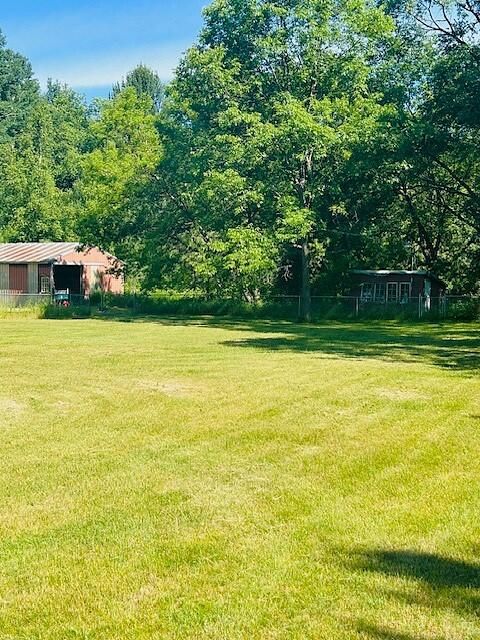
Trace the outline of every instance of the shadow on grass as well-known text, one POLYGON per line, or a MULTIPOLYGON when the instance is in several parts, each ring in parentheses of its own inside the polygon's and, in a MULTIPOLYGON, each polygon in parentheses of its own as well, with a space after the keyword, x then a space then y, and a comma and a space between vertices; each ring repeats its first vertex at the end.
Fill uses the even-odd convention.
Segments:
POLYGON ((364 570, 382 573, 389 576, 412 578, 433 588, 451 588, 456 587, 476 590, 480 589, 480 565, 474 564, 437 555, 406 550, 397 551, 385 550, 379 550, 362 553, 357 559, 357 567, 364 570))
POLYGON ((407 326, 384 323, 369 325, 338 325, 308 326, 296 325, 260 327, 253 327, 251 331, 271 333, 267 336, 258 335, 224 342, 228 347, 257 349, 264 351, 314 353, 332 357, 366 359, 370 358, 393 362, 421 362, 449 369, 477 373, 480 369, 480 329, 440 325, 407 326))
POLYGON ((243 320, 214 317, 161 317, 106 313, 96 317, 103 320, 138 323, 153 323, 168 326, 190 326, 216 328, 246 335, 222 342, 226 347, 276 352, 311 353, 329 357, 360 359, 376 359, 392 362, 419 362, 474 374, 480 371, 480 326, 473 324, 434 324, 400 323, 392 321, 380 321, 341 323, 333 322, 316 325, 297 324, 289 321, 243 320))
POLYGON ((358 631, 362 633, 363 636, 370 638, 373 640, 447 640, 446 636, 439 637, 434 639, 432 636, 428 636, 412 635, 408 633, 403 633, 396 630, 389 630, 383 627, 378 627, 368 624, 360 624, 358 627, 358 631))
MULTIPOLYGON (((371 572, 394 578, 402 578, 417 582, 419 589, 413 594, 399 590, 388 593, 407 606, 415 605, 427 607, 436 610, 453 610, 461 614, 468 614, 476 617, 480 616, 480 565, 438 555, 408 550, 375 550, 359 553, 354 559, 352 567, 356 570, 371 572)), ((423 640, 422 636, 408 634, 362 622, 358 626, 358 631, 367 637, 378 640, 423 640)))

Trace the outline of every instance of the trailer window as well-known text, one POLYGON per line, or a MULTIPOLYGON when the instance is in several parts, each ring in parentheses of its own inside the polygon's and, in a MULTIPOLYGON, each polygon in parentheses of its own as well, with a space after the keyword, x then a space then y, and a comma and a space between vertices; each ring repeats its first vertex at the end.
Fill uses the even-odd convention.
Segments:
POLYGON ((391 303, 393 303, 397 302, 398 296, 398 283, 388 283, 387 292, 387 301, 391 303))
POLYGON ((400 283, 400 302, 403 304, 408 303, 411 296, 411 288, 410 283, 400 283))
POLYGON ((361 289, 361 298, 363 302, 370 302, 373 300, 374 294, 374 287, 373 283, 363 283, 361 289))
POLYGON ((375 286, 375 302, 381 303, 385 302, 385 299, 386 287, 385 283, 377 283, 375 286))

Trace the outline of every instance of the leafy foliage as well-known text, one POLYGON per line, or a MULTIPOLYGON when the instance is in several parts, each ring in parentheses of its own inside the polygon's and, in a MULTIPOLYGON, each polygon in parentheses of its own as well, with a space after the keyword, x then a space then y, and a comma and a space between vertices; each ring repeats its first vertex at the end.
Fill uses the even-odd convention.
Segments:
POLYGON ((137 237, 139 233, 138 195, 149 180, 160 158, 161 147, 151 111, 152 102, 148 96, 139 96, 133 87, 126 87, 114 99, 102 102, 99 107, 99 117, 91 123, 89 133, 89 151, 81 157, 80 175, 75 187, 75 195, 79 211, 79 229, 84 242, 116 250, 120 257, 134 257, 137 237))
POLYGON ((127 74, 126 78, 119 82, 115 83, 113 87, 112 96, 115 97, 124 89, 128 87, 133 87, 139 96, 148 96, 152 102, 152 113, 158 113, 161 109, 165 92, 165 88, 164 84, 160 79, 157 73, 153 71, 145 65, 141 64, 127 74))
POLYGON ((0 41, 0 238, 7 240, 77 239, 104 247, 126 260, 134 287, 195 291, 210 299, 219 296, 258 301, 278 292, 301 294, 303 317, 310 316, 310 294, 343 292, 351 267, 426 268, 440 273, 456 292, 477 292, 480 284, 479 139, 480 15, 475 4, 435 0, 393 0, 383 6, 369 0, 215 0, 205 11, 204 26, 197 41, 182 58, 172 83, 166 89, 155 72, 141 64, 113 87, 112 97, 89 108, 70 88, 51 82, 42 96, 27 60, 0 41))

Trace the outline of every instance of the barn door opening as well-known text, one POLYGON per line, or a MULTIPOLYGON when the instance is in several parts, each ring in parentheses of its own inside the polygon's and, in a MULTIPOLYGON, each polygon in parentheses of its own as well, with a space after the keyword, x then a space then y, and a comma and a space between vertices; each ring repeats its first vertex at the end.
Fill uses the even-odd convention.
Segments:
POLYGON ((82 294, 82 285, 83 267, 78 265, 54 265, 53 269, 54 285, 56 291, 62 291, 68 289, 71 294, 78 295, 82 294))

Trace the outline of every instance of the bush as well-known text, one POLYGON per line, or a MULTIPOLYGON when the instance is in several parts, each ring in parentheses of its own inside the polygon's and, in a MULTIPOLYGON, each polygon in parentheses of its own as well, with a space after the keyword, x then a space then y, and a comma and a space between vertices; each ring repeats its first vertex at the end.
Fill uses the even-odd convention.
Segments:
POLYGON ((47 305, 43 304, 32 304, 19 307, 0 307, 0 319, 38 319, 44 317, 45 312, 47 305))
POLYGON ((91 307, 87 305, 63 307, 58 305, 51 304, 46 306, 43 312, 42 317, 46 319, 76 319, 87 318, 91 316, 91 307))
MULTIPOLYGON (((280 298, 253 303, 249 303, 233 299, 208 299, 194 291, 184 293, 165 291, 156 291, 149 294, 128 294, 122 295, 106 294, 98 300, 100 308, 107 314, 128 316, 137 315, 161 315, 235 317, 248 319, 297 320, 299 303, 296 296, 280 298)), ((445 314, 439 304, 433 304, 430 311, 424 310, 420 319, 418 301, 413 301, 408 304, 359 304, 357 314, 357 300, 351 297, 331 297, 313 297, 312 302, 312 318, 316 321, 334 320, 341 321, 396 320, 402 322, 430 322, 442 319, 457 321, 468 321, 480 319, 480 300, 466 299, 449 299, 445 314)))
POLYGON ((291 300, 282 301, 249 303, 231 299, 216 300, 206 299, 193 293, 184 294, 173 292, 156 292, 146 295, 106 295, 104 299, 106 311, 126 311, 137 314, 154 315, 178 315, 195 316, 199 315, 228 316, 250 318, 297 319, 298 304, 296 300, 292 304, 291 300))
POLYGON ((460 321, 471 321, 480 319, 480 300, 476 299, 452 299, 448 301, 447 312, 447 318, 451 320, 460 321))

